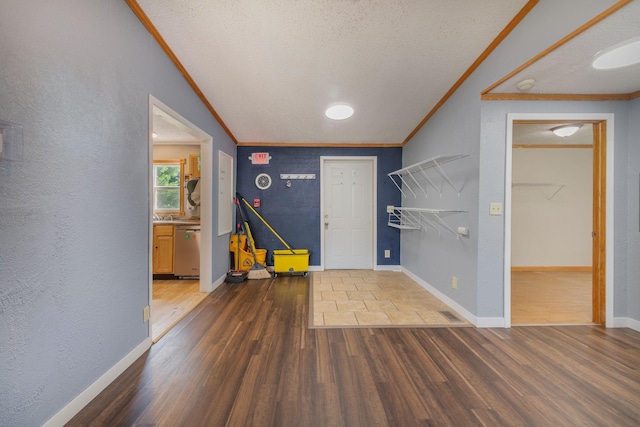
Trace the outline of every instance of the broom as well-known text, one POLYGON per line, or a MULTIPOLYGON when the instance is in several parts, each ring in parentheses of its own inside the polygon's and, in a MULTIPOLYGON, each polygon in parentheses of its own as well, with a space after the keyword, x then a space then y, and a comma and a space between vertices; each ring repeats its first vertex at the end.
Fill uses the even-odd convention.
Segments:
POLYGON ((234 202, 238 208, 238 212, 240 216, 241 220, 244 225, 245 232, 247 236, 248 244, 254 260, 254 263, 248 273, 247 279, 268 279, 272 277, 271 275, 262 264, 258 263, 257 258, 255 254, 254 247, 254 243, 251 235, 249 230, 248 223, 244 219, 238 199, 234 197, 234 202))
POLYGON ((254 208, 238 193, 236 193, 236 197, 242 200, 245 205, 254 213, 271 232, 279 239, 292 254, 296 254, 289 244, 277 233, 272 227, 254 208))

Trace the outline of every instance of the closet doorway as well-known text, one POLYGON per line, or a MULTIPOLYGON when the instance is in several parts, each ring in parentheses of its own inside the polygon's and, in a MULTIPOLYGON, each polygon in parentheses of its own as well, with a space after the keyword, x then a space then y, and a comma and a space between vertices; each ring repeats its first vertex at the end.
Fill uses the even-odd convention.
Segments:
POLYGON ((510 158, 510 214, 508 222, 510 227, 508 279, 510 302, 510 323, 514 325, 533 325, 605 323, 605 191, 606 183, 605 164, 606 142, 604 121, 548 121, 522 120, 513 122, 510 158), (555 135, 551 130, 569 124, 578 126, 575 134, 563 137, 555 135))

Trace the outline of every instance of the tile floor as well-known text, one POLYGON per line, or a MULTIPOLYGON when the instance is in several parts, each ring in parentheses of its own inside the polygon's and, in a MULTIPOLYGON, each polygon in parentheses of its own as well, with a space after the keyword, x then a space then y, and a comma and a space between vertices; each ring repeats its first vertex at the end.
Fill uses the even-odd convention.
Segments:
POLYGON ((465 319, 403 273, 388 271, 354 270, 331 270, 311 273, 311 322, 312 328, 347 327, 401 327, 472 326, 465 319))

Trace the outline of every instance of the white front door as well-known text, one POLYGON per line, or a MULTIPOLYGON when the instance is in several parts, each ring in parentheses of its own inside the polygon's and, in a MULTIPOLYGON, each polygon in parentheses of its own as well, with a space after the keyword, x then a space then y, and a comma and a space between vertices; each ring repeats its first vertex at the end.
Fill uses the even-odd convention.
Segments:
POLYGON ((324 234, 324 260, 326 269, 373 269, 374 208, 373 181, 373 159, 367 159, 362 160, 352 159, 344 160, 325 160, 323 170, 324 202, 324 211, 322 215, 324 234))

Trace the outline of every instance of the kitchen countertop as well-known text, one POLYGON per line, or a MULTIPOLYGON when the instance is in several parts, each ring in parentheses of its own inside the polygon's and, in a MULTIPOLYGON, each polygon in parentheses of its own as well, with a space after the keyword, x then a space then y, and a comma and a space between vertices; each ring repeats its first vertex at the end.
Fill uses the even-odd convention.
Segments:
POLYGON ((200 220, 199 220, 174 219, 176 220, 153 220, 153 224, 164 225, 200 225, 200 220))

